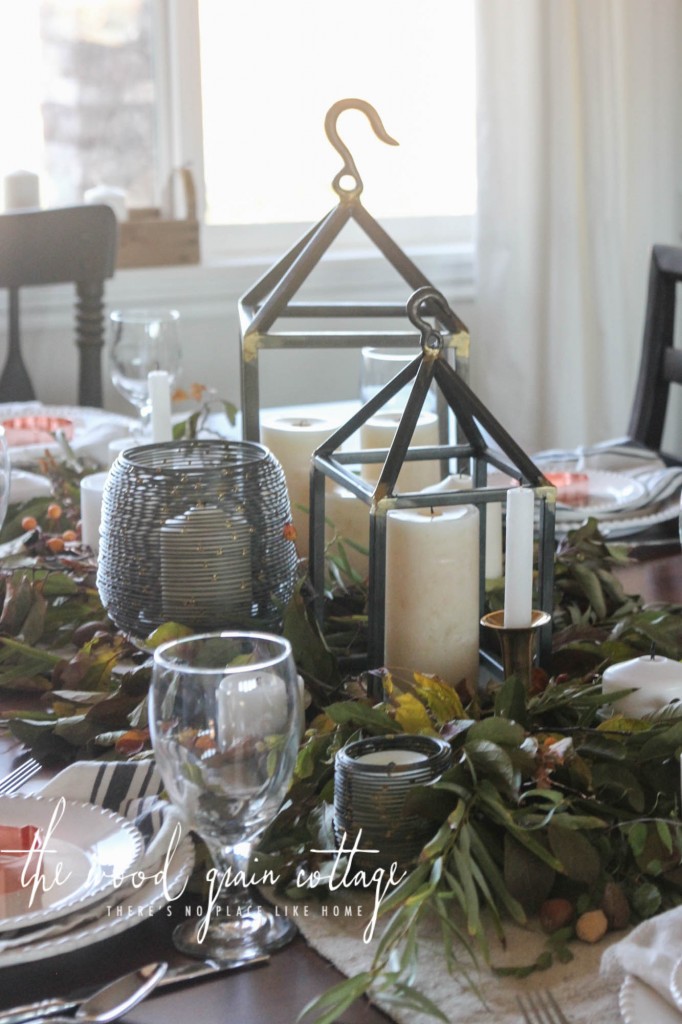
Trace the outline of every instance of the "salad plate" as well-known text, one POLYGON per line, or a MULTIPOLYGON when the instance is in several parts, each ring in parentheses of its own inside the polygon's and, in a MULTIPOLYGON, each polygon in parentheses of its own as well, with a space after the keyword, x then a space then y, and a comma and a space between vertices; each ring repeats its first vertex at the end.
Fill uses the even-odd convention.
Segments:
POLYGON ((131 822, 113 812, 92 804, 34 795, 0 796, 0 933, 33 927, 91 905, 115 890, 134 871, 143 853, 144 845, 140 832, 131 822))

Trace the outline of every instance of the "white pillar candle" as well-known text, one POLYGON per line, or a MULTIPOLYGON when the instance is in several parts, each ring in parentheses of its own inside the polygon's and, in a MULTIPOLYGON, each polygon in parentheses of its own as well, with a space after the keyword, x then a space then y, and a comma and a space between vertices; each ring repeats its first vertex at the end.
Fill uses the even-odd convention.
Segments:
MULTIPOLYGON (((486 579, 496 579, 502 576, 502 504, 489 502, 485 504, 486 518, 485 575, 486 579)), ((442 493, 442 492, 473 489, 473 482, 471 476, 467 474, 450 474, 437 484, 423 489, 427 493, 442 493)))
POLYGON ((160 550, 161 560, 160 583, 164 618, 190 626, 203 627, 208 619, 213 623, 212 628, 227 628, 241 625, 249 618, 252 604, 251 526, 243 515, 208 506, 191 509, 179 516, 166 520, 160 530, 160 550))
POLYGON ((345 544, 344 549, 350 565, 359 576, 366 578, 368 574, 369 524, 369 506, 345 488, 333 487, 326 496, 325 502, 326 534, 327 543, 331 542, 335 535, 342 541, 351 541, 365 549, 363 553, 350 544, 345 544))
POLYGON ((8 174, 4 179, 4 207, 6 211, 40 207, 40 188, 38 174, 25 170, 18 170, 8 174))
POLYGON ((106 480, 109 472, 99 472, 85 476, 81 479, 80 486, 81 510, 81 538, 83 543, 92 549, 96 555, 99 550, 99 531, 101 516, 102 499, 106 480))
POLYGON ((635 692, 614 702, 613 709, 628 717, 638 718, 653 713, 675 700, 682 700, 682 663, 660 656, 651 657, 647 655, 609 666, 603 673, 602 682, 602 690, 606 693, 635 688, 635 692))
POLYGON ((518 487, 507 491, 504 624, 505 628, 526 628, 531 625, 533 556, 534 504, 534 496, 531 489, 518 487))
POLYGON ((385 662, 389 668, 437 674, 444 682, 455 685, 464 679, 471 693, 475 691, 478 675, 479 651, 479 517, 477 509, 471 506, 460 506, 439 510, 396 510, 388 513, 387 526, 385 640, 385 662))
MULTIPOLYGON (((360 441, 362 450, 373 449, 389 449, 394 438, 402 415, 399 411, 383 411, 370 419, 360 428, 360 441)), ((402 493, 419 491, 438 482, 440 477, 440 462, 436 460, 404 462, 396 486, 402 493)), ((431 412, 421 412, 410 443, 410 447, 427 446, 434 446, 439 444, 438 419, 436 414, 431 412)), ((383 463, 362 464, 361 471, 362 479, 375 484, 379 479, 383 463)))
POLYGON ((151 410, 151 416, 152 438, 155 444, 172 441, 171 399, 170 388, 170 376, 166 371, 154 370, 149 373, 147 377, 151 410))
POLYGON ((88 205, 107 205, 112 209, 119 221, 127 219, 126 196, 126 192, 121 189, 104 185, 99 185, 85 191, 84 196, 84 202, 88 205))
POLYGON ((284 472, 292 510, 292 520, 297 534, 296 546, 300 557, 307 557, 309 548, 310 465, 312 453, 337 429, 336 423, 322 417, 266 416, 261 422, 261 441, 278 460, 284 472))
POLYGON ((354 759, 356 763, 365 764, 381 765, 388 767, 392 764, 397 765, 403 765, 414 764, 428 760, 427 754, 405 749, 391 749, 374 751, 360 756, 354 759))

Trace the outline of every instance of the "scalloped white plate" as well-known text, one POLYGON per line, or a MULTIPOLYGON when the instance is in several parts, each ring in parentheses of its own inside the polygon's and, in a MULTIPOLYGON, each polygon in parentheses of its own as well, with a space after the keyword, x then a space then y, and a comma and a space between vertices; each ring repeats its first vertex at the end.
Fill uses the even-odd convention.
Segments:
POLYGON ((43 849, 18 856, 7 878, 8 891, 0 887, 0 933, 39 925, 93 904, 115 890, 116 880, 133 872, 143 853, 144 845, 140 832, 132 823, 119 815, 92 804, 34 795, 0 796, 0 824, 18 827, 29 825, 39 828, 43 834, 43 849))
MULTIPOLYGON (((105 426, 120 428, 119 433, 123 436, 140 424, 140 421, 124 415, 97 408, 74 406, 58 406, 44 405, 38 402, 25 403, 0 403, 0 420, 35 415, 68 419, 73 427, 73 434, 69 442, 74 449, 87 442, 92 431, 101 429, 105 426)), ((58 453, 60 449, 56 442, 48 443, 32 443, 9 447, 13 461, 22 461, 39 458, 47 451, 58 453)))
POLYGON ((682 1014, 682 956, 676 963, 671 976, 671 992, 677 1006, 682 1014))
POLYGON ((682 1016, 677 1010, 653 989, 634 976, 627 975, 621 987, 619 994, 619 1006, 621 1015, 625 1024, 680 1024, 682 1016))
POLYGON ((545 476, 557 485, 557 518, 568 519, 582 518, 586 515, 603 515, 624 510, 633 505, 640 503, 647 493, 645 486, 634 477, 608 471, 586 470, 582 472, 570 472, 544 467, 545 476))
POLYGON ((105 940, 129 929, 147 919, 181 894, 194 866, 194 846, 191 836, 186 835, 166 866, 165 877, 160 874, 154 875, 139 888, 125 894, 116 893, 91 908, 82 915, 74 915, 73 924, 69 918, 64 918, 65 929, 63 933, 34 941, 28 941, 31 933, 27 933, 27 943, 0 950, 0 968, 47 959, 69 953, 105 940), (93 920, 91 915, 96 913, 97 917, 93 920))

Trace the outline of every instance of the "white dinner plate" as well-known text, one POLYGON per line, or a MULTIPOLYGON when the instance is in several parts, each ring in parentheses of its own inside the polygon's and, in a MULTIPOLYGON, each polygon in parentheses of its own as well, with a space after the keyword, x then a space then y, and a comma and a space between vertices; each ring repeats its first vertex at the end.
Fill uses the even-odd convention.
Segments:
POLYGON ((114 891, 118 878, 129 876, 142 856, 144 845, 140 832, 132 823, 119 815, 92 804, 32 795, 0 796, 0 825, 20 827, 31 824, 43 832, 43 850, 15 858, 14 866, 5 869, 4 880, 0 875, 0 884, 13 890, 8 892, 0 887, 0 932, 32 927, 88 906, 114 891))
POLYGON ((603 515, 624 510, 640 503, 647 493, 645 485, 634 477, 623 474, 606 471, 586 470, 579 472, 569 472, 543 467, 543 471, 548 478, 557 488, 557 519, 582 519, 587 515, 603 515))
MULTIPOLYGON (((99 430, 106 426, 120 429, 120 435, 125 435, 140 424, 140 420, 101 409, 76 406, 58 406, 44 405, 38 402, 27 403, 0 403, 0 421, 34 415, 66 420, 72 425, 72 431, 69 443, 74 450, 86 443, 94 430, 99 430)), ((57 442, 24 444, 9 447, 13 461, 29 460, 41 457, 46 450, 56 454, 60 450, 57 442)), ((131 438, 131 447, 136 443, 131 438)))
POLYGON ((619 1006, 621 1015, 625 1024, 682 1024, 682 1015, 671 1004, 654 990, 635 976, 627 975, 621 987, 619 995, 619 1006))
POLYGON ((37 941, 28 941, 22 945, 0 950, 0 968, 41 960, 63 955, 108 939, 144 921, 168 904, 170 900, 181 894, 194 866, 194 845, 190 835, 186 835, 170 859, 164 875, 153 875, 140 887, 123 895, 116 894, 98 905, 100 912, 97 918, 81 924, 76 924, 59 936, 37 941))

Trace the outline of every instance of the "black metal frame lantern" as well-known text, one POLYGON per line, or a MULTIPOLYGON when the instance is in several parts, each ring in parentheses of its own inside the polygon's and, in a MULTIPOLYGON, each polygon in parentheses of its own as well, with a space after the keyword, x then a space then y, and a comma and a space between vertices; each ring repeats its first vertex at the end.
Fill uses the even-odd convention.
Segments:
MULTIPOLYGON (((382 667, 384 651, 387 513, 394 510, 427 508, 434 505, 433 493, 395 493, 396 482, 404 461, 466 459, 472 463, 473 490, 438 492, 437 506, 474 505, 480 508, 494 502, 506 504, 507 489, 486 487, 488 466, 492 466, 532 489, 539 509, 538 598, 540 609, 552 612, 556 490, 443 357, 444 343, 440 331, 422 318, 438 306, 440 323, 450 318, 445 298, 432 287, 418 289, 407 302, 407 315, 421 334, 421 353, 314 452, 311 469, 310 514, 310 576, 317 598, 317 615, 322 619, 325 565, 325 476, 353 493, 368 506, 370 526, 369 532, 368 669, 382 667), (389 450, 339 451, 340 447, 410 381, 414 382, 389 450), (436 385, 456 420, 460 443, 408 448, 431 382, 436 385), (384 463, 374 489, 348 468, 359 463, 384 463)), ((484 611, 485 585, 485 515, 481 517, 479 562, 481 615, 484 611)), ((540 661, 546 662, 551 647, 551 622, 543 622, 540 632, 540 661)), ((499 671, 499 658, 481 649, 482 661, 499 671)))
MULTIPOLYGON (((259 441, 259 350, 290 348, 302 349, 359 348, 366 346, 408 347, 418 344, 418 336, 412 331, 363 330, 343 331, 336 330, 272 331, 278 318, 298 318, 306 320, 370 319, 404 317, 405 305, 393 302, 304 303, 291 300, 347 223, 354 220, 413 291, 431 285, 426 277, 363 206, 361 200, 363 184, 350 152, 339 136, 335 123, 342 111, 355 108, 366 115, 377 137, 388 144, 398 145, 387 133, 377 111, 362 99, 344 99, 334 104, 326 114, 325 129, 328 139, 343 159, 343 167, 331 184, 339 199, 338 204, 309 230, 239 301, 241 344, 241 393, 244 439, 259 441), (349 188, 341 184, 348 179, 353 181, 349 188)), ((450 351, 460 372, 466 373, 469 354, 469 336, 466 326, 447 305, 433 307, 430 311, 444 327, 443 347, 450 351)), ((440 440, 447 441, 447 418, 444 405, 439 400, 440 440)))

